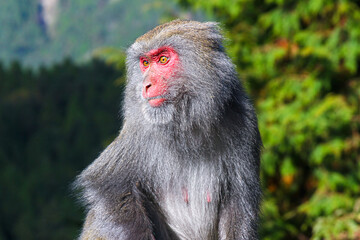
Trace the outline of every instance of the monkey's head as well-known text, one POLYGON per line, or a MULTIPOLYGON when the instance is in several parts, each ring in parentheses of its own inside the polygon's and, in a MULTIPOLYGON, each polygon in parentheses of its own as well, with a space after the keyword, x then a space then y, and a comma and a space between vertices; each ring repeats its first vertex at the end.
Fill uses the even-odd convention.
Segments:
POLYGON ((127 65, 128 75, 125 99, 125 119, 132 121, 145 121, 150 125, 162 125, 172 123, 178 123, 182 126, 199 125, 203 122, 210 123, 209 119, 217 120, 230 96, 233 85, 238 83, 234 67, 230 60, 225 53, 222 44, 222 36, 216 23, 202 23, 194 21, 186 21, 176 20, 157 27, 137 39, 127 52, 127 65))

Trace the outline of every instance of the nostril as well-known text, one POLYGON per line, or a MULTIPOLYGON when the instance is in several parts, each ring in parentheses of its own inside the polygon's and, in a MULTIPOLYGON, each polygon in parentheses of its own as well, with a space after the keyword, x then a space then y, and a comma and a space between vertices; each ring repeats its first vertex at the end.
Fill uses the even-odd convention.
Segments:
POLYGON ((145 91, 146 91, 151 87, 151 83, 147 83, 145 86, 145 91))

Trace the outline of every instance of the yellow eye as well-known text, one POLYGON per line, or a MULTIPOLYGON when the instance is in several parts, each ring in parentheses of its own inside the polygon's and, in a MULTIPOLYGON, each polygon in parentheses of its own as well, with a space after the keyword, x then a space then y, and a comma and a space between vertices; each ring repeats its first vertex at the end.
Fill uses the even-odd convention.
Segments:
POLYGON ((159 62, 163 64, 164 64, 168 61, 168 57, 164 56, 161 56, 159 62))
POLYGON ((145 60, 144 59, 142 63, 144 64, 142 65, 146 67, 149 66, 149 61, 145 60))

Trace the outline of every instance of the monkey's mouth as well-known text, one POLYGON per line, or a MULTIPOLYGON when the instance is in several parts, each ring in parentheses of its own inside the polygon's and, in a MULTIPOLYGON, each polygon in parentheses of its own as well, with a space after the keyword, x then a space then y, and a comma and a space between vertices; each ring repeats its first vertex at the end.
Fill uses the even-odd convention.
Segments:
POLYGON ((166 100, 166 98, 165 97, 160 95, 161 96, 158 96, 147 98, 147 100, 151 107, 160 107, 166 100))

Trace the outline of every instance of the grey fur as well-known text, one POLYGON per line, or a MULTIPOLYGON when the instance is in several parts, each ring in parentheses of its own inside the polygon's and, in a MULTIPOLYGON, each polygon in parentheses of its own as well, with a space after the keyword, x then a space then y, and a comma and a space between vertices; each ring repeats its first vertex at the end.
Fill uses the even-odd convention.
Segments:
POLYGON ((82 172, 75 184, 83 190, 83 199, 90 210, 80 239, 239 239, 243 240, 258 239, 257 228, 261 193, 259 175, 261 140, 257 125, 257 119, 251 103, 238 80, 234 65, 224 51, 222 44, 222 36, 216 23, 203 23, 177 20, 163 25, 139 38, 127 51, 127 63, 128 77, 125 95, 124 114, 124 123, 120 134, 89 167, 82 172), (142 96, 142 88, 143 76, 139 68, 139 57, 147 51, 170 45, 179 55, 181 67, 170 79, 166 105, 153 109, 142 96))

